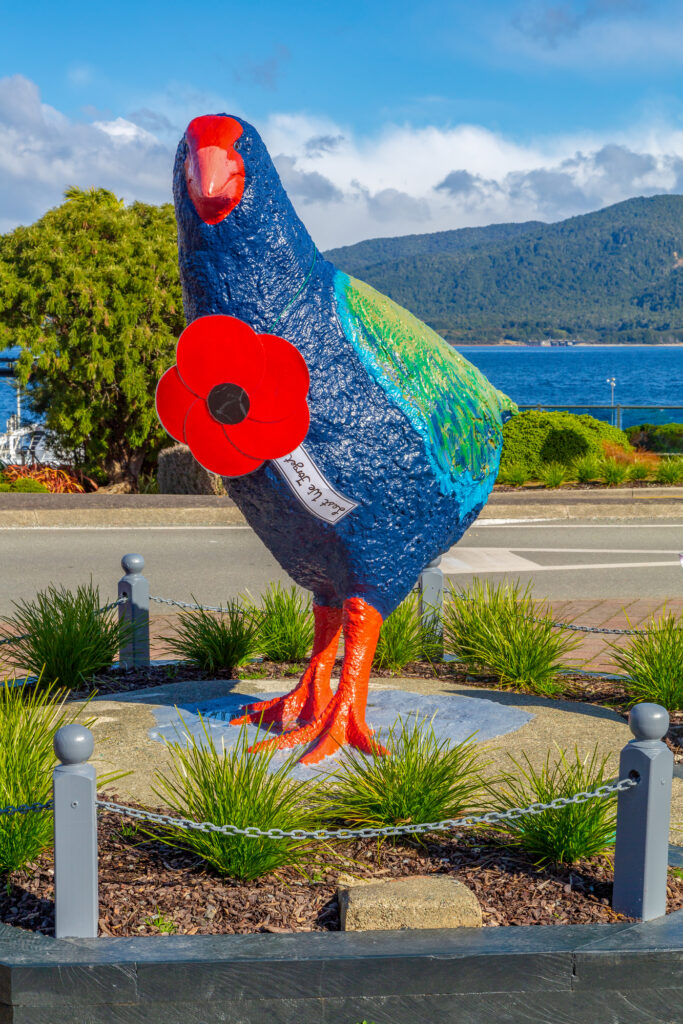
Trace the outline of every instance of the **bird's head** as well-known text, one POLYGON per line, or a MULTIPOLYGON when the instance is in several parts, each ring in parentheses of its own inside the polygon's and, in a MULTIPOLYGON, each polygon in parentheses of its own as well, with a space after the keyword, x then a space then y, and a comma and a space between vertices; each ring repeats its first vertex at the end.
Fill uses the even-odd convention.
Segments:
POLYGON ((188 126, 180 148, 185 150, 183 170, 187 193, 199 217, 207 224, 216 225, 231 213, 243 197, 245 185, 245 163, 242 151, 245 141, 245 125, 238 119, 225 115, 205 115, 193 119, 188 126))

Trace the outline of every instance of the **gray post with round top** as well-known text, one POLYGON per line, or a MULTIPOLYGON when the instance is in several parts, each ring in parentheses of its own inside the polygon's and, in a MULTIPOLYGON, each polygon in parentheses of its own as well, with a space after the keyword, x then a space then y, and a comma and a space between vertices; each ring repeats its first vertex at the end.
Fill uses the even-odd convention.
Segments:
POLYGON ((97 936, 99 915, 98 892, 96 805, 96 774, 94 766, 88 763, 94 747, 93 735, 86 727, 73 723, 57 729, 53 743, 55 753, 60 762, 53 773, 55 883, 55 934, 57 938, 89 938, 97 936))
POLYGON ((646 921, 665 914, 668 858, 668 849, 673 769, 673 754, 662 740, 669 726, 669 716, 665 708, 653 703, 641 703, 630 709, 629 726, 635 738, 623 748, 620 761, 620 778, 630 777, 638 780, 638 785, 619 793, 617 823, 612 907, 617 912, 646 921))
POLYGON ((119 605, 119 621, 129 626, 128 634, 120 649, 120 664, 126 668, 148 666, 150 662, 149 629, 149 582, 142 574, 145 559, 139 554, 131 553, 123 556, 121 564, 125 574, 118 582, 118 598, 125 598, 125 602, 119 605))
POLYGON ((424 568, 419 578, 420 614, 424 626, 428 625, 430 621, 436 620, 441 623, 443 607, 444 585, 443 572, 440 567, 441 557, 437 557, 424 568))

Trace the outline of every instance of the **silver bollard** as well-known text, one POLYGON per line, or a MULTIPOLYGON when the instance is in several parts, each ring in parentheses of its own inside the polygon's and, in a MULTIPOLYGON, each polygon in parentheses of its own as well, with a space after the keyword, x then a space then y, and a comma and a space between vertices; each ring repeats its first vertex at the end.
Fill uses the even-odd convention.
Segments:
POLYGON ((440 556, 428 564, 419 576, 420 614, 423 625, 427 625, 436 619, 440 625, 442 618, 444 587, 443 572, 439 567, 441 560, 440 556))
POLYGON ((617 912, 645 921, 665 915, 668 856, 668 849, 673 773, 673 754, 662 740, 669 726, 669 715, 665 708, 653 703, 641 703, 632 708, 629 717, 629 726, 635 738, 623 748, 620 760, 620 778, 630 777, 638 779, 638 785, 618 794, 618 806, 612 907, 617 912))
POLYGON ((55 934, 57 938, 89 938, 97 936, 99 919, 96 808, 96 772, 94 766, 87 762, 94 749, 93 735, 86 727, 74 723, 61 727, 55 734, 53 743, 55 754, 61 763, 53 771, 55 885, 55 934))
POLYGON ((141 574, 145 563, 142 555, 131 553, 123 556, 121 564, 125 574, 118 582, 118 598, 126 597, 126 601, 119 606, 119 621, 132 626, 132 635, 122 646, 120 652, 120 663, 122 667, 131 667, 148 666, 150 662, 149 623, 149 581, 141 574))

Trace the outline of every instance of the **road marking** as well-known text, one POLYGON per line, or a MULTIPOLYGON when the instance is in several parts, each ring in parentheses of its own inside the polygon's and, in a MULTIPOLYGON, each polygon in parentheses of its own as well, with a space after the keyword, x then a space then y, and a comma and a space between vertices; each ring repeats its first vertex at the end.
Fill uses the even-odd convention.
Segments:
POLYGON ((186 525, 131 526, 102 526, 96 525, 74 526, 0 526, 0 532, 12 532, 23 531, 27 532, 44 531, 117 531, 121 532, 142 531, 217 530, 252 530, 247 524, 208 525, 196 525, 188 524, 186 525))
POLYGON ((542 548, 538 547, 534 548, 520 547, 515 546, 511 551, 534 552, 544 552, 555 553, 559 552, 578 553, 628 554, 641 554, 654 555, 658 554, 669 555, 678 555, 680 551, 669 549, 627 549, 621 548, 617 549, 595 548, 570 548, 566 547, 548 548, 542 548))
MULTIPOLYGON (((505 548, 485 548, 464 547, 452 550, 442 558, 441 567, 446 575, 469 573, 481 574, 488 573, 531 572, 594 570, 674 566, 679 566, 679 559, 663 561, 594 563, 543 565, 522 557, 505 548)), ((535 551, 548 550, 561 552, 573 549, 516 549, 520 550, 535 551)), ((629 555, 634 552, 617 550, 604 553, 615 553, 629 555)), ((581 553, 595 553, 595 549, 583 549, 581 553)), ((645 551, 644 554, 671 553, 645 551)))
MULTIPOLYGON (((561 518, 550 521, 541 521, 525 520, 510 524, 511 528, 550 529, 598 529, 672 529, 683 530, 683 524, 678 524, 666 522, 639 523, 627 522, 597 523, 574 523, 561 518)), ((495 520, 478 520, 470 528, 472 532, 481 527, 498 526, 499 522, 495 520)))

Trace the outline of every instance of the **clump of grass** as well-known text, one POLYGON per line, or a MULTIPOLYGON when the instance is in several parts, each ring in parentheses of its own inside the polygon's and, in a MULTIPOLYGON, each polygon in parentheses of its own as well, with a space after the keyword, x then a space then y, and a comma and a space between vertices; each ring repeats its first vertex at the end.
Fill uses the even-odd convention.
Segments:
POLYGON ((617 461, 614 457, 609 457, 602 461, 601 472, 602 480, 609 486, 617 486, 626 481, 629 475, 629 463, 617 461))
POLYGON ((161 913, 157 906, 155 915, 145 919, 144 923, 149 927, 154 927, 162 934, 175 934, 177 931, 177 927, 172 919, 166 917, 161 913))
POLYGON ((232 669, 243 664, 260 649, 259 634, 262 618, 253 608, 245 606, 238 600, 230 600, 221 614, 216 614, 199 609, 184 611, 180 614, 174 635, 162 637, 170 653, 203 670, 232 669))
POLYGON ((310 598, 304 595, 294 586, 288 589, 282 587, 278 582, 270 585, 262 596, 260 608, 262 619, 260 630, 259 650, 268 660, 276 662, 305 660, 313 646, 314 621, 310 598))
POLYGON ((650 465, 643 459, 636 458, 631 464, 629 468, 629 479, 636 481, 641 481, 646 479, 650 476, 651 469, 650 465))
POLYGON ((91 583, 74 591, 52 585, 37 594, 34 600, 14 602, 15 613, 1 618, 0 639, 21 636, 9 646, 15 664, 30 674, 43 677, 47 682, 59 681, 60 685, 69 688, 78 688, 93 675, 109 668, 118 655, 119 648, 132 637, 131 625, 118 621, 117 608, 104 613, 99 612, 101 602, 99 589, 91 583))
POLYGON ((657 483, 668 485, 674 485, 683 482, 683 458, 668 458, 662 460, 657 468, 655 475, 655 479, 657 483))
POLYGON ((386 669, 393 673, 399 672, 410 662, 422 660, 433 661, 440 657, 442 649, 442 642, 436 616, 426 622, 421 618, 418 594, 412 593, 387 617, 381 628, 373 663, 378 669, 386 669))
MULTIPOLYGON (((57 763, 53 750, 53 738, 57 729, 76 720, 81 710, 65 706, 66 690, 54 688, 54 684, 45 686, 11 685, 6 679, 0 689, 0 807, 47 802, 52 799, 52 770, 57 763)), ((53 817, 50 811, 0 816, 0 877, 24 867, 53 844, 53 817)))
POLYGON ((581 643, 579 637, 553 627, 550 615, 533 600, 529 586, 522 590, 518 584, 502 584, 495 586, 475 580, 469 589, 459 594, 452 589, 444 607, 444 647, 472 671, 488 670, 496 674, 504 686, 526 688, 542 695, 553 695, 563 688, 556 680, 557 674, 568 667, 564 658, 581 643))
POLYGON ((526 482, 528 478, 528 473, 525 467, 520 464, 512 464, 500 470, 497 480, 498 483, 516 487, 523 486, 526 482))
MULTIPOLYGON (((596 799, 533 815, 527 815, 492 827, 510 835, 512 843, 525 849, 539 867, 548 864, 568 864, 600 854, 613 842, 616 828, 616 794, 611 798, 596 799)), ((549 752, 544 764, 538 771, 524 754, 521 761, 508 754, 514 770, 504 772, 489 786, 494 810, 505 811, 515 807, 525 807, 536 802, 548 803, 560 797, 570 797, 579 792, 590 791, 606 783, 612 775, 607 770, 608 757, 599 758, 596 746, 591 755, 582 758, 576 747, 571 758, 563 748, 552 762, 549 752)))
POLYGON ((337 767, 326 775, 328 786, 317 796, 321 812, 329 819, 354 827, 377 827, 437 821, 461 816, 479 808, 484 790, 482 772, 488 762, 483 759, 471 737, 457 744, 436 738, 432 723, 417 717, 411 722, 399 718, 386 736, 378 737, 389 751, 389 756, 374 754, 366 756, 352 748, 342 748, 337 767))
POLYGON ((683 710, 683 625, 672 613, 665 613, 659 619, 651 618, 646 626, 647 633, 630 637, 626 647, 617 646, 614 642, 609 644, 614 662, 627 676, 626 685, 630 705, 645 701, 661 704, 671 711, 683 710))
POLYGON ((599 479, 601 475, 601 463, 599 458, 591 453, 576 460, 573 464, 573 473, 578 482, 584 484, 590 483, 599 479))
MULTIPOLYGON (((300 753, 296 752, 279 768, 271 770, 275 750, 249 754, 246 727, 241 727, 235 747, 220 751, 215 747, 213 736, 200 716, 203 735, 199 741, 185 729, 186 746, 176 741, 166 741, 171 760, 170 768, 156 772, 154 791, 163 802, 184 818, 221 825, 254 826, 264 829, 277 828, 287 830, 315 827, 318 819, 313 816, 308 803, 316 785, 305 782, 292 782, 291 773, 300 753)), ((284 867, 302 865, 312 853, 311 841, 299 839, 274 839, 205 833, 170 825, 153 834, 168 845, 189 850, 210 864, 219 874, 245 880, 251 880, 284 867)))
POLYGON ((552 462, 543 466, 540 473, 540 479, 546 488, 553 489, 560 487, 568 477, 569 472, 566 466, 559 462, 552 462))

